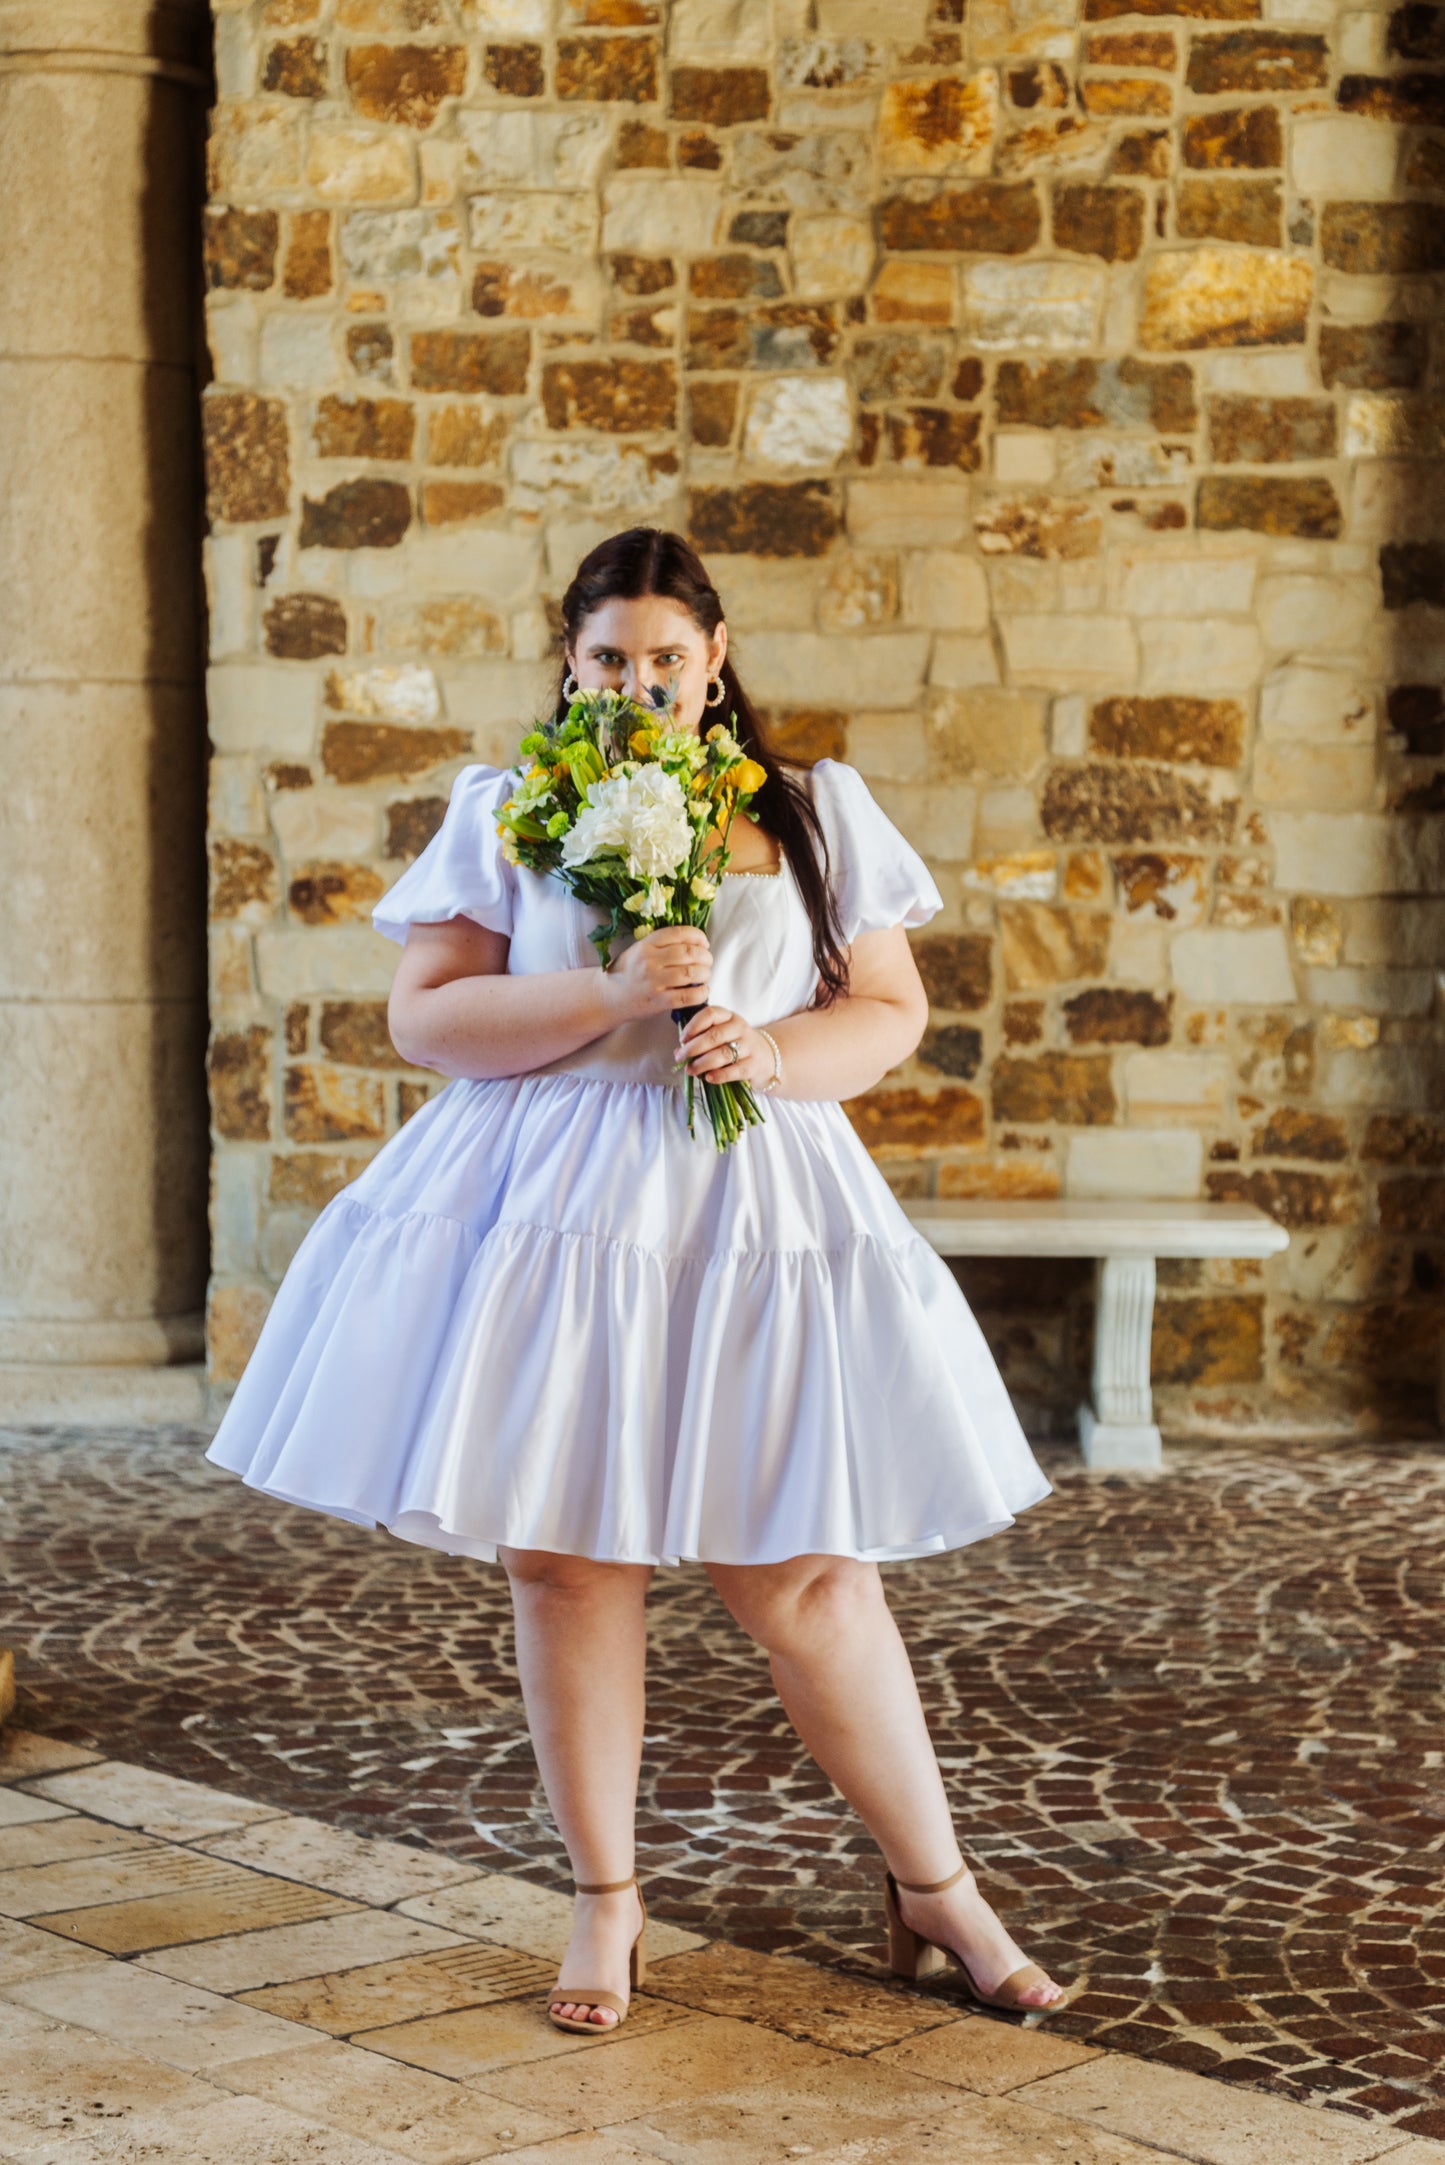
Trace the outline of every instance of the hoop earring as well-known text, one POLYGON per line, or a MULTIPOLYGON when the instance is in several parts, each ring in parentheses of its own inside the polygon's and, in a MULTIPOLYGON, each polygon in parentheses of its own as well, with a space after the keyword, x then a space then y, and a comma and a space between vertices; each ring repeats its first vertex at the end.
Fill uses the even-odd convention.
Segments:
POLYGON ((562 699, 569 703, 576 698, 580 688, 575 675, 570 672, 564 677, 562 688, 562 699))
POLYGON ((710 680, 709 690, 705 698, 705 704, 710 708, 715 708, 725 703, 727 695, 725 684, 720 676, 710 680), (712 696, 715 690, 717 697, 712 696))

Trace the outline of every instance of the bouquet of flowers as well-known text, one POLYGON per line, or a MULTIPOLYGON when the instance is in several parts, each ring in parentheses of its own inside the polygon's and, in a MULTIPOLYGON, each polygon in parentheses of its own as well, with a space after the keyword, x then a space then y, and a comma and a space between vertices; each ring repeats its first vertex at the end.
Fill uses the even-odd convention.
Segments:
MULTIPOLYGON (((579 689, 560 721, 550 716, 522 739, 520 749, 530 763, 497 818, 503 853, 512 863, 560 878, 579 899, 609 913, 589 935, 608 968, 613 942, 626 930, 638 935, 670 924, 705 927, 728 858, 727 837, 737 812, 755 821, 749 802, 766 780, 765 770, 743 753, 731 729, 716 724, 704 736, 672 724, 673 694, 658 686, 649 708, 611 690, 579 689), (722 840, 709 850, 706 839, 715 828, 722 840)), ((729 1148, 745 1128, 765 1118, 748 1083, 701 1079, 703 1101, 718 1151, 729 1148)), ((694 1135, 695 1076, 685 1077, 688 1132, 694 1135)), ((680 1032, 700 1006, 671 1009, 680 1032)))

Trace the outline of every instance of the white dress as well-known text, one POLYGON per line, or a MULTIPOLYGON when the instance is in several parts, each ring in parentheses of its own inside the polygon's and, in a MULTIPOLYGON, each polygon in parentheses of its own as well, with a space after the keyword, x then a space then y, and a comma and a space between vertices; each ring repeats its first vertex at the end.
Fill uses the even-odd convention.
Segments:
MULTIPOLYGON (((637 1562, 770 1562, 809 1552, 882 1560, 943 1552, 1000 1530, 1048 1491, 975 1320, 945 1262, 913 1228, 837 1101, 761 1097, 766 1120, 719 1154, 699 1103, 696 1135, 687 1134, 674 1025, 666 1013, 628 1024, 526 1075, 449 1082, 321 1212, 296 1253, 207 1457, 268 1495, 489 1562, 500 1544, 637 1562)), ((404 944, 409 924, 463 916, 510 936, 510 974, 601 966, 587 933, 602 915, 551 878, 505 862, 493 820, 514 779, 504 770, 474 765, 458 775, 442 829, 372 913, 378 930, 404 944)), ((780 872, 726 874, 709 921, 712 1002, 766 1025, 808 1006, 817 982, 807 915, 786 859, 780 872)), ((811 771, 845 934, 926 922, 943 904, 929 871, 848 763, 824 759, 811 771)))

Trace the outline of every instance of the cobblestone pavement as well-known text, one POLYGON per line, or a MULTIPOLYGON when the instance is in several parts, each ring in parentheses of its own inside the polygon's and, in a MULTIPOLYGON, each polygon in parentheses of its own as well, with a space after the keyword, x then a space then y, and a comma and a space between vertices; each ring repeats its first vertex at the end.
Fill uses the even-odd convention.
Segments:
MULTIPOLYGON (((1057 1491, 1003 1537, 886 1573, 956 1801, 960 1831, 989 1892, 1029 1951, 1087 1987, 1049 2032, 1395 2123, 1402 2134, 1445 2135, 1445 1451, 1418 1445, 1262 1455, 1218 1446, 1172 1450, 1166 1477, 1089 1477, 1067 1451, 1043 1452, 1057 1491)), ((408 1840, 560 1890, 568 1871, 542 1802, 516 1692, 505 1584, 500 1572, 270 1502, 205 1463, 197 1437, 14 1437, 0 1459, 10 1537, 6 1636, 17 1649, 21 1719, 33 1729, 354 1831, 408 1840)), ((878 1866, 870 1842, 791 1737, 760 1655, 734 1630, 699 1570, 657 1574, 651 1604, 655 1640, 638 1859, 658 1918, 748 1949, 804 1954, 862 1979, 880 1976, 878 1866)))

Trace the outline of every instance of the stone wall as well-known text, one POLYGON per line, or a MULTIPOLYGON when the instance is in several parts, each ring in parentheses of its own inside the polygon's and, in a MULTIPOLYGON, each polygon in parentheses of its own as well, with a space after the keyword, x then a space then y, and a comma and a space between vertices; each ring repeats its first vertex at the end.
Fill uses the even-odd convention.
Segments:
MULTIPOLYGON (((1270 1268, 1166 1268, 1154 1352, 1166 1423, 1206 1432, 1388 1427, 1429 1418, 1442 1316, 1445 1156, 1436 970, 1445 956, 1445 620, 1445 410, 1437 336, 1445 237, 1445 9, 1332 7, 1324 0, 731 0, 219 0, 208 246, 213 939, 214 1371, 232 1378, 310 1217, 437 1083, 397 1064, 383 1022, 395 952, 367 927, 370 905, 435 828, 453 774, 472 757, 502 763, 545 694, 556 601, 582 548, 638 518, 689 528, 723 591, 742 671, 794 750, 849 758, 936 869, 948 907, 915 941, 935 1015, 916 1059, 848 1110, 901 1193, 1252 1198, 1290 1225, 1292 1252, 1270 1268)), ((982 1311, 1036 1419, 1066 1412, 1079 1356, 1073 1279, 980 1277, 982 1311)))

